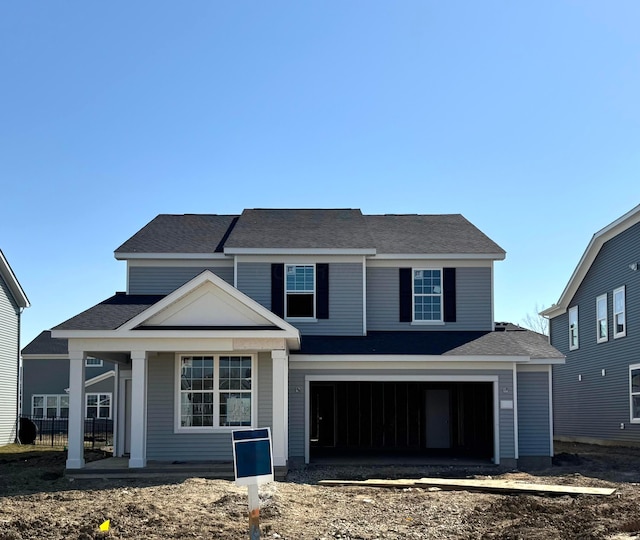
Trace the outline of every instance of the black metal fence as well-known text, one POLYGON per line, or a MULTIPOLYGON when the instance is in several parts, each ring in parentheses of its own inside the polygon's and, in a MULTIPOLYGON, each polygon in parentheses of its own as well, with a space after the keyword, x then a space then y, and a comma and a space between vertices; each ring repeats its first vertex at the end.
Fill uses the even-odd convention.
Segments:
MULTIPOLYGON (((39 418, 24 416, 19 419, 18 437, 22 444, 33 444, 41 446, 64 447, 68 446, 68 418, 39 418)), ((96 449, 113 445, 113 420, 100 418, 89 418, 84 421, 84 448, 96 449)))

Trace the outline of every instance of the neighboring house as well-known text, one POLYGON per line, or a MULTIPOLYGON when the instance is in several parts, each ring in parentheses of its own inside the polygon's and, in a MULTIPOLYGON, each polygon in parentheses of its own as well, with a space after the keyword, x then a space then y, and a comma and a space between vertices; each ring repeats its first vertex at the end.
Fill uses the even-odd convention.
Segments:
POLYGON ((592 238, 557 303, 540 314, 550 319, 550 343, 566 356, 566 364, 554 366, 553 373, 555 437, 560 440, 605 443, 640 443, 640 311, 640 205, 599 231, 592 238))
POLYGON ((114 252, 117 259, 127 262, 127 289, 53 328, 52 337, 68 340, 70 367, 68 469, 83 468, 82 437, 87 354, 114 362, 119 367, 113 405, 116 413, 115 455, 129 455, 129 468, 145 467, 148 461, 231 461, 231 430, 245 427, 271 427, 274 463, 278 468, 331 456, 400 458, 435 456, 474 458, 508 466, 549 463, 553 450, 551 415, 551 366, 565 360, 540 334, 502 325, 495 331, 493 313, 493 263, 504 258, 506 252, 460 215, 365 215, 354 209, 279 210, 252 209, 238 215, 159 215, 114 252))
POLYGON ((20 319, 23 309, 30 306, 29 301, 25 294, 2 251, 0 249, 0 446, 15 442, 18 411, 19 353, 20 341, 20 319))
MULTIPOLYGON (((69 410, 69 365, 68 344, 66 339, 52 338, 50 331, 44 331, 22 349, 22 401, 21 416, 35 420, 40 419, 67 418, 69 410)), ((85 399, 84 412, 85 418, 113 419, 114 413, 113 406, 116 372, 116 365, 88 355, 85 361, 85 399)))

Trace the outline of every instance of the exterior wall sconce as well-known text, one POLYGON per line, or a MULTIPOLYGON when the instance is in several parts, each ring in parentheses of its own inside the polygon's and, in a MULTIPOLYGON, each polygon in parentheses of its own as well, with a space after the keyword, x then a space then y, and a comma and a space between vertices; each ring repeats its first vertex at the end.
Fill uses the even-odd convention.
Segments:
POLYGON ((635 262, 631 264, 630 263, 629 268, 633 271, 637 271, 638 269, 638 264, 639 263, 635 262))

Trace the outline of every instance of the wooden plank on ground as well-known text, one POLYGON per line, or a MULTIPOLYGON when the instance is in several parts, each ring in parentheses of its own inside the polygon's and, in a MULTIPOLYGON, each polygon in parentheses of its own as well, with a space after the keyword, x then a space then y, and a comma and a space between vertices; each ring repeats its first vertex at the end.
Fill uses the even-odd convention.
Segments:
POLYGON ((383 480, 371 479, 360 481, 336 480, 323 480, 318 483, 324 485, 363 486, 369 487, 396 488, 418 487, 425 488, 433 487, 445 490, 461 490, 497 493, 548 495, 585 495, 608 496, 614 493, 616 489, 610 488, 584 487, 580 486, 536 484, 520 482, 509 480, 483 479, 457 479, 424 478, 420 479, 383 480))

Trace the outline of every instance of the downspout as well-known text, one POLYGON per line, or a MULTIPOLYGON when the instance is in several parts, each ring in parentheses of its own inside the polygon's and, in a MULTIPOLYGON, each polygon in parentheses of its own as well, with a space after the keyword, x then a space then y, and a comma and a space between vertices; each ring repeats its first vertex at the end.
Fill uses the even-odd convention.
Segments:
POLYGON ((20 357, 21 355, 20 343, 21 339, 21 315, 25 308, 19 307, 17 313, 17 323, 18 327, 17 336, 17 375, 18 373, 17 382, 17 395, 15 423, 15 433, 14 442, 20 442, 18 434, 19 432, 19 420, 21 413, 21 402, 22 398, 21 393, 21 386, 22 377, 20 357))

